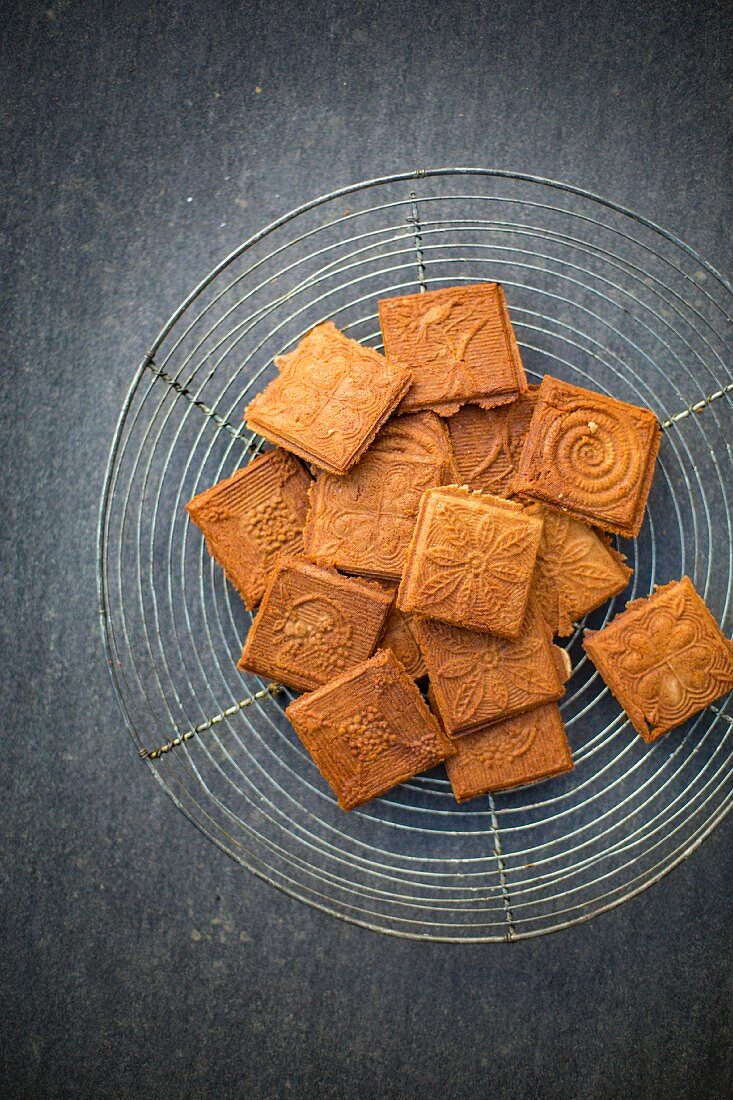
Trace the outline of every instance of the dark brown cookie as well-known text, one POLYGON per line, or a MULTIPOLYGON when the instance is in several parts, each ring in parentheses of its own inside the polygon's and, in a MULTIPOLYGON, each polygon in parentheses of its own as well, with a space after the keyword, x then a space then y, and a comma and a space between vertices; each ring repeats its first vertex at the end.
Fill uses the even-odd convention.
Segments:
POLYGON ((381 650, 373 658, 346 672, 311 694, 302 696, 287 707, 286 714, 321 772, 334 791, 342 808, 348 810, 384 793, 419 773, 431 769, 455 751, 404 669, 390 652, 381 650))
POLYGON ((456 753, 445 761, 446 768, 456 800, 462 802, 475 797, 534 783, 571 771, 574 767, 570 748, 558 707, 552 703, 493 724, 454 741, 456 753))
POLYGON ((255 608, 263 596, 269 575, 282 554, 300 554, 303 549, 303 527, 306 516, 310 477, 299 461, 284 451, 276 449, 255 460, 232 476, 197 495, 186 506, 189 515, 204 535, 209 553, 224 570, 228 579, 240 594, 249 609, 255 608))
POLYGON ((456 286, 414 295, 383 299, 378 302, 379 317, 386 355, 396 364, 413 372, 413 384, 397 410, 401 413, 429 409, 449 416, 467 401, 489 408, 509 402, 525 391, 527 385, 502 286, 496 282, 467 286, 456 286))
POLYGON ((585 631, 584 648, 643 739, 652 742, 693 716, 733 688, 733 643, 724 636, 687 576, 659 588, 648 597, 633 601, 601 631, 585 631))
POLYGON ((393 419, 385 425, 359 462, 343 477, 320 472, 312 486, 304 539, 306 554, 317 562, 335 566, 348 572, 395 580, 400 579, 423 490, 457 479, 449 438, 445 424, 433 413, 427 412, 393 419))
POLYGON ((248 634, 238 666, 299 690, 311 690, 323 684, 336 675, 369 657, 375 648, 392 602, 391 594, 376 583, 341 576, 334 570, 322 568, 302 559, 284 559, 278 565, 272 575, 261 605, 248 634))
POLYGON ((662 430, 655 415, 650 411, 553 378, 548 375, 543 379, 517 471, 510 487, 511 493, 548 504, 608 531, 631 537, 639 534, 654 471, 662 430))
POLYGON ((542 530, 542 517, 532 514, 520 504, 455 486, 427 490, 423 496, 397 599, 400 610, 418 613, 473 630, 488 631, 507 637, 517 637, 521 630, 542 530))
POLYGON ((427 618, 416 619, 415 627, 428 670, 432 691, 446 731, 454 737, 562 697, 567 674, 563 652, 552 644, 550 633, 535 605, 530 603, 522 633, 517 640, 509 640, 493 635, 466 630, 427 618))
POLYGON ((410 373, 373 350, 345 336, 330 322, 324 322, 309 332, 292 352, 276 359, 280 374, 247 407, 245 418, 250 428, 295 453, 314 465, 335 474, 343 474, 356 463, 379 429, 407 391, 411 380, 410 373))
POLYGON ((491 409, 483 409, 475 405, 465 405, 447 421, 460 483, 469 487, 501 496, 507 496, 519 459, 536 402, 539 386, 530 386, 527 393, 520 396, 510 404, 491 409))
POLYGON ((607 535, 601 534, 581 521, 548 508, 543 508, 544 522, 533 583, 533 591, 543 615, 554 635, 566 636, 572 633, 576 622, 593 610, 625 589, 633 572, 625 563, 625 557, 613 548, 607 535))

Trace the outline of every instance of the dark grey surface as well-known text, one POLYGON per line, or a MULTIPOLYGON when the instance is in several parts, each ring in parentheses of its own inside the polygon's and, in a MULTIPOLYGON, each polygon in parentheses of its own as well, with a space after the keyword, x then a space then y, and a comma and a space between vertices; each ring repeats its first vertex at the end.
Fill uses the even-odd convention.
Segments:
POLYGON ((110 688, 99 641, 94 576, 95 525, 103 471, 117 414, 132 372, 159 325, 203 272, 252 230, 312 195, 362 177, 431 164, 468 163, 535 172, 599 191, 666 225, 730 275, 731 7, 722 4, 379 4, 89 3, 4 4, 1 123, 4 279, 2 293, 2 668, 3 728, 1 1029, 5 1096, 263 1097, 515 1097, 727 1097, 733 1074, 732 826, 727 821, 694 857, 655 888, 613 912, 565 933, 504 947, 436 946, 389 939, 339 923, 273 891, 234 865, 180 816, 135 756, 110 688))

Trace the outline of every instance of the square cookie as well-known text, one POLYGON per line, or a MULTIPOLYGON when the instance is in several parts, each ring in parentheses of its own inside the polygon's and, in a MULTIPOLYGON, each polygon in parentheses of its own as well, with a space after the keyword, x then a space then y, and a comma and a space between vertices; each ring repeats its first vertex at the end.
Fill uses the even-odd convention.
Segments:
POLYGON ((463 802, 481 795, 535 783, 573 770, 574 765, 562 718, 556 704, 552 703, 496 723, 454 741, 456 753, 445 761, 445 765, 456 801, 463 802))
POLYGON ((303 527, 307 513, 310 476, 298 460, 284 451, 276 449, 259 457, 233 475, 194 497, 186 506, 187 513, 204 535, 208 552, 224 570, 227 578, 240 594, 249 609, 255 608, 263 596, 269 575, 282 554, 297 554, 303 551, 303 527))
POLYGON ((392 419, 385 425, 359 462, 341 477, 321 472, 313 483, 304 537, 305 553, 318 563, 333 565, 348 572, 386 579, 400 580, 422 493, 428 488, 455 481, 456 475, 448 433, 443 421, 433 413, 425 412, 392 419))
POLYGON ((335 793, 342 809, 348 810, 382 794, 419 773, 431 769, 455 751, 404 669, 390 652, 379 650, 373 658, 349 670, 313 693, 301 697, 287 707, 286 714, 315 763, 335 793))
POLYGON ((275 359, 280 374, 248 406, 245 416, 248 426, 268 439, 299 455, 311 464, 335 474, 343 474, 357 461, 406 392, 411 382, 410 371, 392 363, 379 353, 345 336, 329 321, 309 331, 292 352, 275 359))
POLYGON ((601 631, 585 631, 584 648, 613 694, 625 710, 638 733, 646 742, 653 742, 670 730, 680 725, 733 688, 733 643, 724 636, 689 578, 684 576, 681 580, 659 587, 651 596, 633 601, 601 631))
POLYGON ((312 690, 348 668, 366 659, 373 653, 392 602, 391 594, 376 583, 341 576, 333 570, 321 568, 301 559, 283 559, 275 569, 258 612, 249 631, 238 666, 299 690, 312 690))
POLYGON ((522 626, 543 525, 542 517, 532 514, 520 504, 455 486, 429 490, 423 495, 397 599, 400 610, 414 612, 477 631, 487 631, 511 638, 517 637, 522 626))
POLYGON ((402 612, 394 605, 388 615, 379 643, 379 648, 391 651, 412 679, 417 680, 427 676, 427 668, 419 645, 414 617, 402 612))
POLYGON ((420 294, 382 299, 377 303, 385 353, 392 362, 413 372, 413 384, 399 407, 400 414, 429 408, 448 417, 467 401, 489 408, 509 402, 526 390, 526 380, 503 289, 499 283, 483 283, 478 285, 449 287, 420 294))
POLYGON ((574 624, 590 612, 625 589, 633 572, 625 563, 627 559, 611 545, 609 537, 596 531, 581 521, 550 509, 543 509, 544 522, 533 583, 533 591, 541 611, 553 634, 564 636, 573 634, 574 624))
POLYGON ((514 641, 488 634, 474 632, 426 618, 417 619, 415 624, 420 645, 429 673, 431 688, 446 731, 454 737, 560 698, 564 692, 564 683, 568 674, 564 651, 553 645, 548 628, 533 603, 529 606, 522 635, 514 641))
POLYGON ((465 405, 447 420, 460 484, 500 496, 507 496, 519 459, 536 403, 539 386, 531 385, 526 394, 520 396, 510 404, 491 409, 483 409, 475 405, 465 405))
POLYGON ((649 410, 546 376, 542 382, 517 471, 510 488, 514 495, 547 503, 580 519, 612 532, 632 538, 640 532, 661 438, 661 429, 656 416, 649 410))

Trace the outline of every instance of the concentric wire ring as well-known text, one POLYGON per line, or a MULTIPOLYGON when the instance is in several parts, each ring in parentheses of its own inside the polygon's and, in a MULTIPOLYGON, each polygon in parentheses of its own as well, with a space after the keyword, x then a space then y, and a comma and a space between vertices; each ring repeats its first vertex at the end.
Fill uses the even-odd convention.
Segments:
POLYGON ((314 906, 381 932, 438 940, 495 941, 537 935, 580 922, 631 897, 657 880, 693 850, 727 813, 733 798, 733 719, 728 698, 651 747, 641 743, 580 647, 580 630, 567 644, 575 668, 562 707, 576 763, 575 773, 539 786, 456 805, 442 770, 420 777, 359 810, 343 815, 282 713, 292 694, 237 671, 235 662, 250 619, 209 558, 182 508, 187 499, 252 459, 263 445, 240 420, 246 403, 272 377, 272 360, 321 319, 329 318, 355 338, 379 348, 376 300, 390 294, 495 279, 504 283, 527 372, 535 380, 546 372, 654 409, 667 428, 640 538, 622 547, 635 571, 629 592, 589 618, 596 626, 612 617, 627 599, 688 572, 728 636, 732 623, 731 289, 721 276, 674 236, 612 203, 563 184, 500 171, 456 168, 395 175, 338 190, 288 214, 240 246, 204 279, 166 324, 137 372, 121 415, 110 458, 99 529, 99 587, 104 639, 114 684, 128 725, 140 748, 166 747, 148 757, 152 773, 191 819, 234 858, 271 883, 314 906))

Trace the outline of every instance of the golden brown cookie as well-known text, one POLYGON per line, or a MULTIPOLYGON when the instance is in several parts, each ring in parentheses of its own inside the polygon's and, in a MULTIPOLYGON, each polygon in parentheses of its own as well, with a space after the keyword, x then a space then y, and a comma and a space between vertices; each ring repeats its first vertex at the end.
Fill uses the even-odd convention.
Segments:
POLYGON ((341 576, 334 570, 322 568, 304 560, 288 558, 281 560, 272 575, 259 610, 248 634, 238 666, 299 690, 310 690, 323 684, 336 675, 367 658, 373 653, 392 602, 391 594, 376 583, 341 576))
POLYGON ((563 652, 552 644, 550 633, 535 605, 530 603, 522 633, 517 640, 509 640, 493 635, 466 630, 427 618, 416 619, 415 625, 420 645, 429 673, 431 688, 446 731, 453 737, 562 697, 567 673, 563 652))
POLYGON ((416 629, 413 616, 402 612, 394 605, 388 615, 379 643, 379 648, 390 650, 412 678, 416 680, 420 679, 427 675, 427 668, 418 642, 416 629))
POLYGON ((397 410, 401 413, 430 409, 449 416, 468 401, 488 408, 510 402, 526 390, 526 381, 502 286, 496 282, 467 286, 455 286, 420 294, 382 299, 377 304, 386 355, 392 362, 413 372, 413 384, 397 410))
POLYGON ((454 750, 414 684, 391 652, 380 650, 369 660, 349 670, 312 693, 301 697, 287 707, 286 714, 322 774, 334 791, 342 808, 348 810, 384 793, 419 773, 430 769, 448 757, 454 750))
POLYGON ((279 374, 248 406, 244 417, 252 430, 294 452, 312 464, 335 474, 343 474, 356 463, 379 429, 407 391, 411 380, 410 372, 392 363, 377 352, 345 336, 329 321, 317 326, 306 335, 292 352, 275 359, 279 374))
POLYGON ((483 728, 454 741, 456 752, 444 762, 456 801, 461 802, 482 795, 538 782, 573 770, 574 764, 564 725, 557 704, 551 703, 483 728))
POLYGON ((542 517, 532 514, 520 504, 455 486, 429 490, 423 495, 396 602, 402 611, 418 613, 473 630, 488 631, 507 637, 517 637, 521 630, 542 530, 542 517))
POLYGON ((517 471, 509 490, 524 499, 544 502, 602 529, 635 538, 641 527, 661 437, 661 428, 655 415, 649 410, 547 376, 542 381, 517 471))
POLYGON ((297 554, 303 551, 302 531, 307 511, 308 490, 312 480, 299 461, 284 451, 276 449, 259 457, 233 475, 194 497, 186 506, 188 514, 204 535, 209 553, 224 570, 227 578, 238 591, 249 609, 255 608, 263 596, 269 575, 282 554, 297 554))
POLYGON ((584 648, 613 694, 626 711, 633 725, 645 741, 653 742, 670 730, 680 725, 733 688, 733 643, 724 636, 689 578, 685 575, 681 580, 659 587, 648 597, 633 601, 601 631, 585 631, 584 648))
POLYGON ((447 428, 436 414, 426 412, 392 419, 385 425, 359 462, 343 477, 319 472, 310 492, 310 507, 304 533, 305 552, 314 560, 353 573, 387 579, 400 580, 422 493, 427 488, 455 480, 456 475, 447 428))
POLYGON ((562 636, 572 634, 576 622, 593 610, 625 589, 633 572, 625 563, 626 559, 611 544, 609 537, 596 531, 583 522, 548 508, 543 508, 544 522, 533 583, 533 590, 541 611, 553 633, 562 636))
POLYGON ((472 489, 482 490, 500 496, 507 496, 519 459, 536 402, 539 386, 534 385, 510 404, 491 409, 483 409, 476 405, 465 405, 447 420, 460 483, 472 489))

